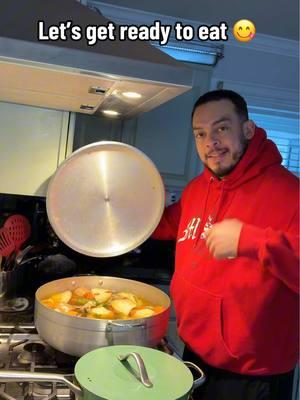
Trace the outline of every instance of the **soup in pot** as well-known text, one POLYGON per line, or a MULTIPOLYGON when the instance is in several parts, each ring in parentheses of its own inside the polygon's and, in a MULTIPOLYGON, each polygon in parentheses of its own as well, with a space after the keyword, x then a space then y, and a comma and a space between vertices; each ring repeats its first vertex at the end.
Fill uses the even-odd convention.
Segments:
POLYGON ((124 320, 151 317, 165 310, 165 306, 155 305, 150 303, 141 297, 130 292, 122 291, 115 291, 98 287, 93 288, 77 287, 76 289, 55 293, 49 297, 41 300, 42 304, 61 313, 73 316, 100 319, 122 319, 124 320))

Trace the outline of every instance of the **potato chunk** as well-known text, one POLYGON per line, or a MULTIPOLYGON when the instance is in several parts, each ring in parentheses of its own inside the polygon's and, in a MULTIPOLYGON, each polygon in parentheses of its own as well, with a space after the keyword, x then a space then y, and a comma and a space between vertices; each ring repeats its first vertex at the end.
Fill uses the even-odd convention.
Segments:
POLYGON ((125 298, 123 299, 117 299, 112 301, 111 304, 112 308, 117 312, 122 314, 126 316, 128 316, 131 310, 136 307, 136 304, 130 300, 125 298))
POLYGON ((128 292, 118 292, 117 295, 118 297, 123 298, 129 299, 131 301, 137 306, 138 305, 138 301, 137 297, 133 294, 128 292))
POLYGON ((73 293, 75 296, 82 297, 88 292, 91 291, 88 288, 84 287, 77 287, 79 288, 74 289, 73 293))
POLYGON ((107 302, 112 296, 112 291, 100 288, 95 288, 91 289, 91 293, 92 292, 97 303, 102 304, 107 302))
POLYGON ((153 309, 149 308, 137 308, 139 309, 134 309, 130 312, 130 316, 134 318, 144 318, 149 317, 155 315, 155 311, 153 309))
POLYGON ((90 308, 89 313, 96 317, 101 318, 109 319, 115 317, 115 315, 113 311, 106 308, 107 307, 100 306, 98 307, 90 308))
POLYGON ((66 290, 66 291, 60 293, 56 293, 49 297, 56 303, 68 303, 72 296, 72 292, 70 290, 66 290))

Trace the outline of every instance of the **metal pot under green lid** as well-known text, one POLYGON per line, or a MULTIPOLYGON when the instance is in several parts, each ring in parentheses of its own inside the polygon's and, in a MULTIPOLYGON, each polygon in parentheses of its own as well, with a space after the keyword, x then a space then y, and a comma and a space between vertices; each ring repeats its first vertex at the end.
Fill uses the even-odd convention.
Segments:
MULTIPOLYGON (((77 380, 83 391, 84 400, 98 400, 102 399, 117 400, 122 400, 126 399, 135 400, 179 400, 188 399, 195 383, 191 372, 187 366, 181 361, 170 355, 154 349, 140 346, 121 345, 119 346, 110 346, 94 350, 86 354, 80 358, 75 367, 75 375, 77 380), (141 375, 135 359, 131 354, 138 354, 143 362, 147 375, 146 384, 142 382, 141 375), (126 356, 124 361, 119 361, 126 356)), ((202 384, 205 378, 203 372, 198 380, 198 384, 202 384)))

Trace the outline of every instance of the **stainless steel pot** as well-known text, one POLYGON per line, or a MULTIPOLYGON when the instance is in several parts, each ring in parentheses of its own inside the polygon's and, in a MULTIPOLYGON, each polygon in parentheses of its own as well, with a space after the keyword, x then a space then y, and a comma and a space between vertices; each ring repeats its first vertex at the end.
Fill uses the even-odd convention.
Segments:
POLYGON ((136 281, 120 278, 100 276, 82 276, 56 280, 48 283, 42 286, 37 290, 35 298, 35 323, 39 334, 45 341, 55 348, 70 355, 81 356, 90 351, 100 347, 112 345, 136 345, 154 347, 161 339, 165 335, 168 328, 168 323, 170 311, 170 298, 165 293, 153 286, 136 281), (48 297, 54 293, 66 290, 72 290, 79 286, 88 287, 100 287, 120 291, 126 291, 131 292, 146 299, 154 304, 165 306, 165 311, 154 316, 141 319, 127 320, 115 320, 91 319, 66 315, 49 308, 42 304, 41 300, 48 297))

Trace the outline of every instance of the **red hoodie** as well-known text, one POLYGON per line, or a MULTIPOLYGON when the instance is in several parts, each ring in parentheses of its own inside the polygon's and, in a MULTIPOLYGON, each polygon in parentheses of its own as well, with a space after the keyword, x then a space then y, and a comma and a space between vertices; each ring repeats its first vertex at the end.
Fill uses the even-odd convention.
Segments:
POLYGON ((171 294, 176 312, 179 334, 183 341, 208 364, 242 374, 265 375, 282 373, 292 370, 298 361, 299 298, 297 293, 299 289, 298 228, 299 216, 298 212, 299 198, 298 179, 281 165, 282 159, 274 143, 267 139, 264 131, 257 127, 255 134, 241 160, 231 173, 220 180, 206 168, 202 174, 191 181, 185 189, 179 202, 166 209, 163 217, 152 237, 160 239, 177 239, 175 272, 171 284, 171 294), (216 260, 209 252, 201 235, 205 226, 225 219, 236 218, 243 222, 238 248, 238 256, 234 259, 216 260))

